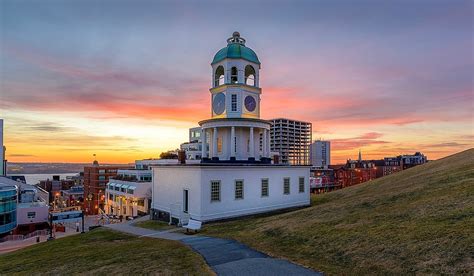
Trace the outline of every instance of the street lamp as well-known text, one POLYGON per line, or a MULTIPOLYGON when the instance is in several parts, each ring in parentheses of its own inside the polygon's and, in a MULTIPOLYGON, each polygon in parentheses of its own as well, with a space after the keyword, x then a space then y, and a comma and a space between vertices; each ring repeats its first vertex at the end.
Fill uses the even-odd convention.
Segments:
POLYGON ((100 210, 100 195, 102 191, 100 190, 98 191, 97 200, 97 205, 100 210))

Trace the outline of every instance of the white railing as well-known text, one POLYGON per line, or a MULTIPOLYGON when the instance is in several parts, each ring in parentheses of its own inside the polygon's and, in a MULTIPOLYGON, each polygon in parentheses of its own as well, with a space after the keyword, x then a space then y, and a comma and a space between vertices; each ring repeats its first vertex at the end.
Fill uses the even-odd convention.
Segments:
POLYGON ((0 241, 4 242, 9 241, 16 241, 23 240, 38 236, 44 236, 48 235, 48 230, 37 230, 33 232, 26 235, 9 235, 1 239, 0 240, 0 241))

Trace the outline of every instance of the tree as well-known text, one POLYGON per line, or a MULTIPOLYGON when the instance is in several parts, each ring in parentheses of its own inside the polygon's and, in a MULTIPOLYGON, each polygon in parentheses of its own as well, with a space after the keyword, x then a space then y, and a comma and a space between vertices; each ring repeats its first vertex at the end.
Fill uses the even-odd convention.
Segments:
POLYGON ((178 159, 178 155, 176 153, 169 151, 167 152, 162 152, 160 155, 160 159, 178 159))

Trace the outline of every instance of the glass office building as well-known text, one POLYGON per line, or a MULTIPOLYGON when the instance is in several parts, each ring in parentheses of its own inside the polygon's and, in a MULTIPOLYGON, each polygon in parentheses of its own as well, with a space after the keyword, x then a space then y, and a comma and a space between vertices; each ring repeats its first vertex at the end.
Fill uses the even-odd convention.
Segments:
POLYGON ((0 180, 0 235, 7 234, 11 231, 16 228, 17 224, 17 211, 18 199, 17 201, 18 193, 18 189, 16 185, 2 183, 0 180))

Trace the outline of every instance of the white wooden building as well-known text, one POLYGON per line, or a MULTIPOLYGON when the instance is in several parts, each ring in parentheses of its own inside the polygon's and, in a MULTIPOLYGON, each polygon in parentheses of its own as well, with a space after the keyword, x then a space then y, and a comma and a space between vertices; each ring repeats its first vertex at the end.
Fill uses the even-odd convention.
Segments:
POLYGON ((244 45, 246 41, 235 31, 233 36, 227 40, 228 45, 216 53, 212 63, 212 85, 210 89, 211 103, 211 119, 200 121, 202 146, 201 161, 197 164, 166 164, 153 166, 152 205, 152 218, 168 220, 170 216, 179 219, 190 217, 202 221, 210 221, 259 213, 294 207, 310 205, 309 173, 311 166, 291 166, 272 163, 270 148, 270 121, 260 119, 260 104, 262 91, 259 85, 259 76, 260 62, 254 51, 244 45))

